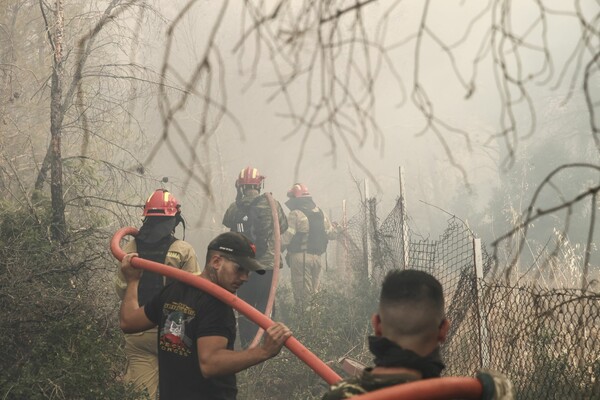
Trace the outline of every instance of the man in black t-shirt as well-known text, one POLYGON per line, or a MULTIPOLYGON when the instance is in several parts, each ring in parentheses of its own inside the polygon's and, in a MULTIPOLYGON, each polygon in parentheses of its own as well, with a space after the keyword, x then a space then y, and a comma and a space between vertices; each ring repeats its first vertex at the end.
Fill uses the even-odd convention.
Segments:
MULTIPOLYGON (((120 327, 126 333, 138 332, 159 325, 159 395, 161 400, 186 400, 190 399, 231 400, 236 398, 237 391, 235 373, 276 356, 291 333, 285 325, 277 323, 270 327, 261 346, 241 351, 233 351, 236 332, 235 318, 232 308, 210 295, 190 286, 177 282, 169 285, 142 307, 138 307, 137 288, 142 271, 131 267, 130 259, 137 254, 131 253, 124 257, 121 268, 128 284, 120 312, 120 327)), ((241 233, 227 232, 218 236, 209 244, 206 259, 206 265, 201 276, 233 293, 247 280, 251 270, 261 274, 265 271, 255 259, 254 245, 241 233)))

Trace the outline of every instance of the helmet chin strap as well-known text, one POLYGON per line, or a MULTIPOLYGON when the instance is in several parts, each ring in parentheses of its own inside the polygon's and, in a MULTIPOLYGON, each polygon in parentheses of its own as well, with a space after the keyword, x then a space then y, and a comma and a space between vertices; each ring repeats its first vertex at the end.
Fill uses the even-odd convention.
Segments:
POLYGON ((182 240, 185 240, 185 232, 186 226, 185 221, 182 215, 181 216, 181 212, 180 212, 176 214, 176 219, 177 223, 176 226, 180 223, 182 224, 183 228, 183 236, 182 240))
POLYGON ((236 202, 242 199, 242 198, 244 194, 243 186, 241 185, 236 185, 237 194, 236 195, 236 202))
POLYGON ((236 203, 240 200, 246 195, 246 191, 249 190, 255 190, 260 194, 263 185, 262 181, 261 184, 254 185, 250 184, 246 185, 236 185, 237 192, 236 199, 236 203))

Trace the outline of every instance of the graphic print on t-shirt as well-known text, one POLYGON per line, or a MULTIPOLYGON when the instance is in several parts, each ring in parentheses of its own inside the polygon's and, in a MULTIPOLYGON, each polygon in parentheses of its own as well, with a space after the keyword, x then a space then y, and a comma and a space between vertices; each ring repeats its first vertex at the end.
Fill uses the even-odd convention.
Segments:
POLYGON ((175 302, 164 304, 163 313, 166 317, 163 327, 161 330, 159 342, 161 350, 171 352, 186 357, 191 354, 192 340, 186 333, 186 328, 195 315, 194 310, 185 304, 175 302))

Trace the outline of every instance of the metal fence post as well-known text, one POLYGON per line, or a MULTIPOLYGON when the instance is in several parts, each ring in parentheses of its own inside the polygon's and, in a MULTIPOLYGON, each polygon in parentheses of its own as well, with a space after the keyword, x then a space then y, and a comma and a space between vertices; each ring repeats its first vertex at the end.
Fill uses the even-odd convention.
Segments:
POLYGON ((404 270, 409 267, 409 252, 408 225, 406 219, 407 214, 406 205, 406 199, 404 185, 403 167, 399 167, 400 196, 400 200, 402 213, 401 219, 402 245, 402 257, 404 270))
POLYGON ((364 237, 365 243, 364 249, 365 255, 365 261, 367 265, 367 278, 370 278, 372 275, 372 268, 373 270, 371 255, 371 237, 370 230, 371 224, 370 217, 369 194, 369 189, 367 180, 365 178, 364 182, 365 202, 364 210, 365 212, 364 218, 365 226, 364 224, 365 233, 364 237))
POLYGON ((346 272, 351 271, 347 261, 349 260, 348 253, 348 237, 347 239, 348 231, 347 211, 346 206, 346 198, 342 202, 342 217, 343 239, 343 256, 342 254, 343 259, 342 266, 343 264, 346 272))
POLYGON ((490 353, 489 338, 486 317, 482 315, 481 308, 483 302, 482 298, 483 272, 483 265, 481 243, 481 238, 473 238, 473 252, 474 258, 475 278, 476 310, 479 332, 480 368, 488 368, 490 364, 490 353))

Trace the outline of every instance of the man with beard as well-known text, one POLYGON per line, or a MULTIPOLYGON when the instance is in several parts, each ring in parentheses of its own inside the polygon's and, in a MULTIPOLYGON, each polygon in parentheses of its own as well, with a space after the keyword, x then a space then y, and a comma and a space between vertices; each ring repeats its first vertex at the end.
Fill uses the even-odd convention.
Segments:
MULTIPOLYGON (((164 400, 194 400, 202 398, 208 400, 233 400, 237 397, 236 373, 277 355, 291 333, 285 325, 277 323, 267 329, 264 340, 260 346, 241 351, 234 351, 236 332, 236 323, 233 309, 213 296, 196 288, 177 281, 170 284, 143 306, 138 305, 137 291, 142 271, 131 267, 131 258, 137 254, 127 254, 122 261, 122 271, 128 284, 120 311, 120 325, 122 330, 129 333, 141 331, 159 325, 159 399, 164 400)), ((234 232, 228 232, 215 237, 208 246, 205 268, 200 276, 234 293, 248 280, 250 273, 264 274, 264 268, 255 258, 255 247, 244 235, 234 232)))

